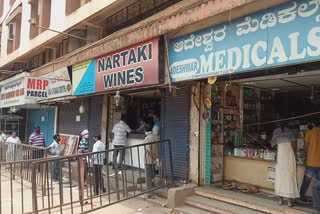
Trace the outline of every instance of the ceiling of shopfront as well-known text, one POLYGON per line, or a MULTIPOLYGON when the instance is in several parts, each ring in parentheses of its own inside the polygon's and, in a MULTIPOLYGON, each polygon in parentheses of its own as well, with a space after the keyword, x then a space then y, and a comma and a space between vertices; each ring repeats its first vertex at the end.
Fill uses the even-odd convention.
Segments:
POLYGON ((287 73, 285 74, 268 76, 252 78, 246 79, 236 80, 235 82, 246 84, 246 85, 256 87, 273 91, 287 92, 294 91, 311 90, 312 85, 313 86, 320 86, 320 70, 316 70, 318 71, 299 72, 301 73, 293 74, 289 74, 287 73))

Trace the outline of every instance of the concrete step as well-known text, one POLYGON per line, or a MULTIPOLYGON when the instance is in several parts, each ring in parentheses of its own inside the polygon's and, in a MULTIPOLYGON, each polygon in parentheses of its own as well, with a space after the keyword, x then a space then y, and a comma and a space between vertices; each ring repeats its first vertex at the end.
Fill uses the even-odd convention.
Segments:
POLYGON ((255 194, 242 193, 237 191, 225 190, 220 188, 212 187, 199 187, 194 190, 196 195, 204 197, 218 201, 235 205, 240 207, 247 208, 253 210, 257 212, 277 214, 284 214, 282 213, 291 214, 304 214, 313 213, 312 208, 308 207, 304 207, 296 203, 293 208, 288 208, 286 205, 282 206, 278 205, 277 201, 277 197, 273 195, 261 193, 255 194))
POLYGON ((176 214, 218 214, 214 212, 209 212, 201 209, 186 205, 184 205, 179 207, 178 207, 173 210, 173 213, 176 214))
POLYGON ((215 213, 226 214, 260 214, 264 213, 250 209, 232 204, 220 201, 219 201, 196 195, 191 195, 193 196, 190 196, 185 199, 185 203, 186 205, 201 209, 207 211, 215 213))

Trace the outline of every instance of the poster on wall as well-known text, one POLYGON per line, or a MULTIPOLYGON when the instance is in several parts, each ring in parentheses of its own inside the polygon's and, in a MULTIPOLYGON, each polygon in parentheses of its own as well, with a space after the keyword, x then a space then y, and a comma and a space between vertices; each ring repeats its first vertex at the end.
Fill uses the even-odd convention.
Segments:
POLYGON ((55 98, 59 97, 68 96, 72 94, 71 82, 68 71, 67 67, 65 67, 45 75, 44 75, 40 77, 49 80, 48 93, 48 98, 55 98))
POLYGON ((256 70, 265 68, 311 61, 320 60, 320 8, 319 1, 303 0, 295 0, 270 9, 266 9, 262 11, 230 22, 215 26, 184 36, 170 40, 169 47, 169 57, 170 73, 172 82, 204 78, 245 71, 256 70))
POLYGON ((2 86, 1 91, 1 108, 5 108, 18 105, 23 105, 25 102, 25 97, 24 82, 24 78, 14 81, 2 86))
POLYGON ((79 95, 86 94, 95 93, 95 59, 91 60, 89 60, 72 66, 72 89, 73 95, 79 95))
POLYGON ((79 95, 91 93, 107 91, 140 86, 156 84, 159 83, 159 61, 158 38, 154 38, 154 39, 137 44, 96 58, 73 66, 72 79, 73 77, 73 95, 79 95))
POLYGON ((268 167, 267 170, 267 179, 268 181, 275 182, 275 170, 277 170, 273 167, 268 167))
POLYGON ((73 135, 63 134, 59 134, 61 139, 60 143, 61 145, 62 156, 71 155, 73 155, 77 153, 77 151, 79 140, 79 136, 73 135))

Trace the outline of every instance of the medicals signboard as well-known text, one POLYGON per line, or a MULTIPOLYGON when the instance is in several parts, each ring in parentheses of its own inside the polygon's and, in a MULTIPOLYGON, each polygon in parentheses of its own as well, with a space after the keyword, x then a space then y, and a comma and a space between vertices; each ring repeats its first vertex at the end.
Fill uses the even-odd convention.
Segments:
POLYGON ((272 8, 223 24, 215 26, 181 37, 170 40, 169 47, 169 54, 170 74, 173 82, 210 77, 239 72, 304 62, 320 60, 320 0, 295 0, 285 4, 272 8))
POLYGON ((121 89, 155 84, 159 83, 159 59, 158 38, 154 38, 154 39, 137 44, 96 58, 73 66, 72 69, 72 75, 73 95, 79 95, 121 89))

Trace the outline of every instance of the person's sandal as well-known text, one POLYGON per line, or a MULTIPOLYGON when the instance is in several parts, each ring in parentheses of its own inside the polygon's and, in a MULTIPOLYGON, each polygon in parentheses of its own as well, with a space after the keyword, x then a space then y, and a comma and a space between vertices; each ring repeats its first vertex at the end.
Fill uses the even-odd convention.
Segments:
POLYGON ((288 203, 288 207, 293 207, 294 206, 292 200, 289 200, 288 203))

